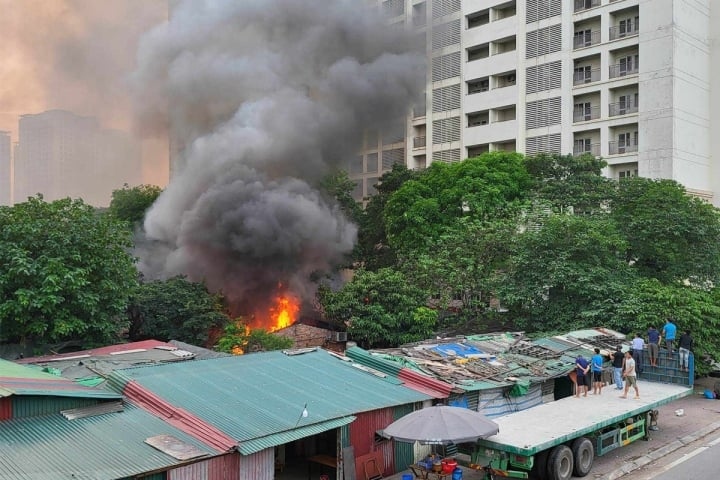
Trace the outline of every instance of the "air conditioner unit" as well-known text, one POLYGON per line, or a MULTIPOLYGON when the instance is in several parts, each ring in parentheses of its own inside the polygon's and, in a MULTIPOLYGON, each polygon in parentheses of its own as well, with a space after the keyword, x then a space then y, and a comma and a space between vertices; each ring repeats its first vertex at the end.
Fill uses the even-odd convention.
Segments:
POLYGON ((347 332, 333 331, 335 332, 331 332, 330 339, 334 342, 343 342, 347 341, 347 332))

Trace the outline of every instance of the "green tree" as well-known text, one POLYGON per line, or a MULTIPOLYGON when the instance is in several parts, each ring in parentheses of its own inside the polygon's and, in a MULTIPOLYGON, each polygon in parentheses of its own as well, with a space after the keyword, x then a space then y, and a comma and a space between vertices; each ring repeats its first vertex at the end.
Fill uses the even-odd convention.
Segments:
POLYGON ((220 338, 215 348, 219 351, 227 353, 238 354, 287 349, 292 347, 294 341, 290 338, 272 334, 262 329, 247 329, 239 318, 237 321, 226 326, 223 334, 220 338))
POLYGON ((132 188, 125 184, 122 189, 114 190, 109 208, 106 213, 116 219, 124 221, 134 226, 141 224, 147 211, 163 191, 160 187, 152 185, 140 185, 132 188))
POLYGON ((601 210, 611 198, 615 188, 615 182, 601 175, 602 169, 608 165, 605 161, 589 154, 579 156, 551 154, 541 154, 525 158, 525 165, 533 180, 532 188, 536 196, 542 201, 549 202, 553 210, 557 212, 566 211, 570 206, 576 214, 587 214, 601 210))
POLYGON ((406 181, 418 178, 420 174, 416 171, 411 170, 401 164, 394 164, 391 171, 386 172, 379 178, 379 182, 376 187, 377 193, 369 198, 358 235, 358 250, 363 267, 368 270, 375 270, 386 267, 394 267, 397 263, 397 256, 395 250, 390 246, 387 236, 384 220, 384 210, 391 195, 401 187, 406 181))
POLYGON ((460 216, 485 220, 508 216, 508 205, 524 198, 531 181, 523 164, 522 155, 509 152, 491 152, 457 163, 434 162, 417 180, 407 181, 391 196, 384 211, 385 223, 390 244, 403 255, 425 250, 438 239, 444 228, 455 223, 460 216))
POLYGON ((151 338, 167 341, 177 340, 192 344, 206 346, 212 332, 224 329, 229 320, 224 311, 223 298, 219 295, 210 293, 203 283, 191 282, 181 276, 163 280, 153 281, 141 284, 132 298, 128 310, 130 321, 129 338, 134 341, 151 338))
POLYGON ((320 187, 321 191, 336 201, 348 219, 357 224, 362 221, 363 213, 362 209, 358 202, 353 198, 352 193, 356 185, 354 180, 350 179, 346 171, 342 170, 338 170, 325 176, 321 181, 320 187))
POLYGON ((0 207, 0 291, 0 321, 4 338, 21 341, 50 342, 81 338, 88 343, 112 341, 127 325, 125 313, 129 297, 137 286, 137 274, 133 259, 128 252, 131 246, 130 233, 122 223, 103 215, 96 215, 94 209, 80 200, 65 199, 47 203, 40 196, 11 207, 0 207))
POLYGON ((656 278, 666 283, 689 280, 695 285, 720 284, 720 219, 717 209, 699 198, 688 195, 680 184, 671 180, 656 180, 635 177, 621 181, 617 192, 610 205, 611 216, 628 243, 625 255, 626 260, 632 263, 642 276, 656 278))
POLYGON ((543 224, 530 228, 516 236, 512 246, 513 252, 506 269, 498 278, 495 290, 502 305, 510 310, 517 327, 532 331, 563 330, 607 323, 607 317, 634 279, 633 272, 623 256, 627 244, 607 215, 595 216, 584 216, 555 214, 547 217, 543 224))
POLYGON ((696 372, 700 374, 708 374, 709 364, 704 360, 708 357, 717 359, 720 351, 720 338, 717 333, 720 329, 720 289, 716 288, 705 290, 675 282, 666 285, 653 278, 638 278, 618 299, 618 304, 614 311, 614 315, 608 316, 607 325, 624 332, 639 332, 644 335, 649 326, 655 325, 660 331, 667 318, 673 318, 678 327, 678 335, 687 330, 691 332, 695 342, 695 358, 696 372))
POLYGON ((319 292, 319 300, 327 319, 345 327, 353 340, 367 347, 386 346, 394 346, 423 339, 433 334, 436 326, 437 313, 426 306, 427 294, 421 290, 412 286, 401 272, 387 268, 373 272, 364 270, 356 271, 353 279, 336 292, 324 286, 319 292))
POLYGON ((510 245, 517 229, 517 221, 513 219, 499 219, 486 221, 464 218, 458 221, 456 225, 447 228, 431 247, 429 253, 423 253, 407 259, 403 263, 403 272, 424 290, 432 293, 437 306, 444 311, 458 311, 457 320, 477 320, 491 312, 490 303, 494 295, 494 279, 499 271, 504 270, 511 252, 510 245))

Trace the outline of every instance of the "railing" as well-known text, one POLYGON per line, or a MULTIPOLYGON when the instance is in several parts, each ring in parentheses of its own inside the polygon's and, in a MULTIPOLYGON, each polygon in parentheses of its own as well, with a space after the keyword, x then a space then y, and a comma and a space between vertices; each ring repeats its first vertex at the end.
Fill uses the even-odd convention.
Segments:
POLYGON ((636 140, 631 140, 630 142, 626 142, 621 145, 620 146, 620 142, 614 141, 609 142, 609 155, 613 155, 629 153, 636 152, 638 151, 638 146, 636 140))
POLYGON ((600 43, 601 39, 600 30, 594 30, 596 31, 591 31, 589 36, 585 35, 578 35, 574 37, 574 43, 573 48, 576 49, 592 46, 600 43))
POLYGON ((637 23, 635 23, 627 26, 623 27, 618 26, 610 27, 609 32, 609 38, 611 41, 616 39, 628 37, 638 35, 639 31, 639 27, 637 23))
POLYGON ((578 147, 580 146, 575 146, 572 153, 576 156, 584 154, 591 154, 595 156, 600 156, 600 143, 593 143, 595 144, 590 144, 588 149, 588 146, 578 147))
POLYGON ((413 148, 421 148, 426 146, 426 137, 424 136, 413 137, 413 148))
POLYGON ((600 106, 591 106, 589 110, 585 109, 584 111, 573 111, 573 121, 574 123, 592 120, 600 118, 600 106))
POLYGON ((595 68, 588 71, 574 72, 573 85, 579 85, 589 83, 596 82, 600 80, 600 68, 595 68))
POLYGON ((575 0, 574 5, 574 11, 575 13, 592 8, 600 6, 602 0, 575 0))
POLYGON ((488 84, 484 85, 476 84, 477 85, 473 85, 469 86, 468 90, 468 94, 472 94, 485 92, 489 91, 489 86, 488 84))
POLYGON ((609 78, 616 78, 629 75, 636 74, 638 73, 638 67, 637 62, 632 65, 623 64, 609 65, 609 78))
POLYGON ((634 101, 627 101, 625 102, 618 102, 609 104, 609 116, 613 116, 624 115, 638 112, 638 104, 634 101))

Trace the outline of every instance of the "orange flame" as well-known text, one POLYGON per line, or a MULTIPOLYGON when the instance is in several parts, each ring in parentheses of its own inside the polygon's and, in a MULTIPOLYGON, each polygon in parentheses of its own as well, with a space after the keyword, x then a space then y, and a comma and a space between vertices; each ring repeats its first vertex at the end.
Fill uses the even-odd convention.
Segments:
POLYGON ((273 332, 287 327, 293 324, 297 320, 297 316, 300 309, 300 304, 297 298, 289 295, 281 295, 275 298, 275 306, 270 308, 270 316, 271 324, 269 327, 268 331, 273 332))

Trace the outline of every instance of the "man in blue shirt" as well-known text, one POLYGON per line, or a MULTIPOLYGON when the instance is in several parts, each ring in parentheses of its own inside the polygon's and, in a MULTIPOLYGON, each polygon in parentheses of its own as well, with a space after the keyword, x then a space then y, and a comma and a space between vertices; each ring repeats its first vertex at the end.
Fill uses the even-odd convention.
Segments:
POLYGON ((602 386, 603 388, 602 373, 602 368, 604 360, 601 354, 599 347, 594 349, 595 354, 591 357, 591 364, 593 387, 593 394, 597 395, 601 394, 602 386))
POLYGON ((648 330, 648 351, 650 359, 650 363, 652 367, 657 367, 657 362, 659 353, 660 333, 653 324, 648 330))
POLYGON ((668 348, 668 354, 671 359, 673 356, 673 345, 676 335, 677 328, 675 324, 668 318, 665 325, 663 329, 662 335, 665 339, 666 345, 667 350, 668 348))

